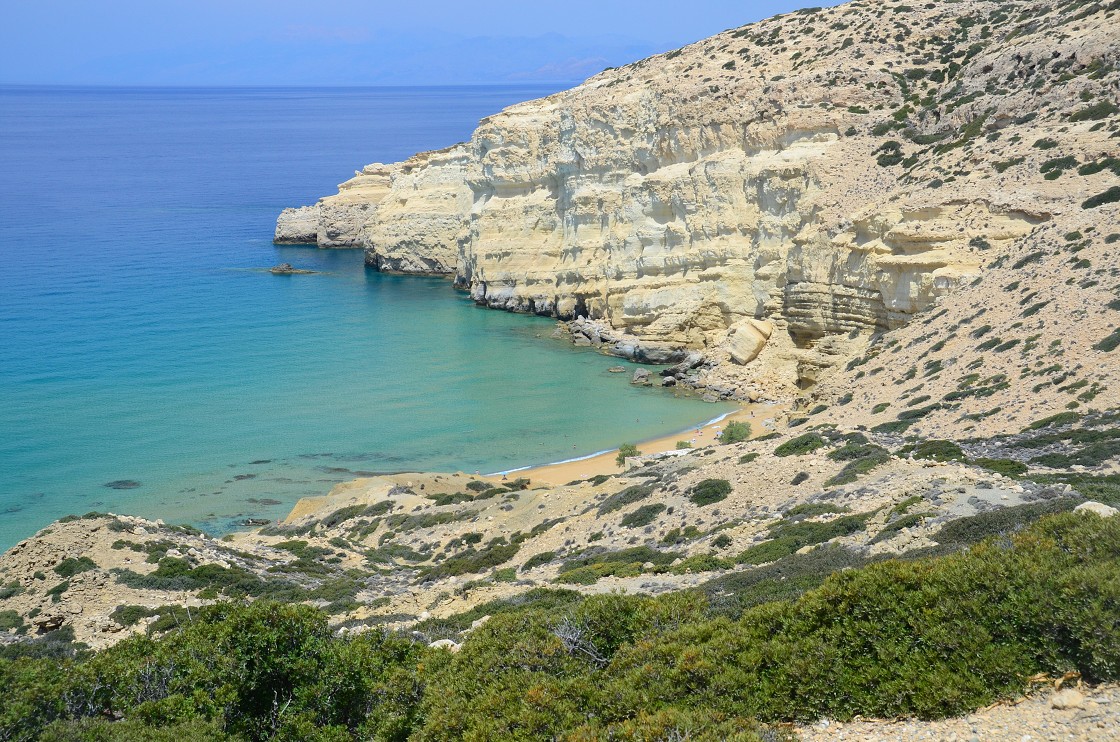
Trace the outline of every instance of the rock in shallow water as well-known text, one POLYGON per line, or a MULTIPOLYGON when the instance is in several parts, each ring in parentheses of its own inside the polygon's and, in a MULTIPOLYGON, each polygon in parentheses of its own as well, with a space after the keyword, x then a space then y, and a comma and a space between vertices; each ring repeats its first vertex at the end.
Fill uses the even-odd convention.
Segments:
POLYGON ((108 482, 103 485, 105 487, 118 490, 124 490, 137 488, 141 486, 141 482, 134 480, 113 480, 115 481, 108 482))
POLYGON ((289 263, 282 263, 269 269, 269 272, 275 275, 293 275, 314 274, 316 271, 295 268, 289 263))

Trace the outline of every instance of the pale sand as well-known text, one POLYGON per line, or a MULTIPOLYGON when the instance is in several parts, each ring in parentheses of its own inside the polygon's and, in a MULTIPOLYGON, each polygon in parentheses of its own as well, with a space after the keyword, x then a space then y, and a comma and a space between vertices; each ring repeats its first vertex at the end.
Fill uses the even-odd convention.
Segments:
MULTIPOLYGON (((678 441, 685 440, 691 442, 694 449, 718 443, 717 435, 731 421, 750 422, 752 438, 771 432, 775 428, 763 428, 763 421, 774 420, 784 407, 777 404, 748 404, 719 420, 701 427, 636 444, 643 455, 675 450, 678 441)), ((602 474, 615 474, 624 470, 616 464, 617 449, 587 458, 540 466, 508 473, 508 478, 527 477, 534 484, 561 485, 602 474)))
MULTIPOLYGON (((353 480, 336 485, 327 495, 301 498, 282 522, 290 524, 309 516, 321 516, 342 506, 360 503, 369 504, 386 498, 390 489, 397 484, 410 487, 417 482, 426 483, 429 492, 453 492, 458 490, 456 479, 469 475, 459 472, 454 474, 440 473, 406 473, 353 480)), ((751 422, 753 438, 771 432, 775 427, 763 427, 766 420, 776 421, 786 406, 778 404, 748 404, 715 421, 700 427, 636 444, 643 455, 675 450, 677 441, 684 440, 691 442, 694 449, 718 443, 717 435, 731 421, 751 422)), ((533 485, 561 485, 602 474, 615 474, 623 471, 615 461, 617 449, 578 460, 534 467, 504 473, 507 479, 529 478, 533 485)), ((503 472, 472 477, 491 480, 497 486, 503 482, 503 472)))

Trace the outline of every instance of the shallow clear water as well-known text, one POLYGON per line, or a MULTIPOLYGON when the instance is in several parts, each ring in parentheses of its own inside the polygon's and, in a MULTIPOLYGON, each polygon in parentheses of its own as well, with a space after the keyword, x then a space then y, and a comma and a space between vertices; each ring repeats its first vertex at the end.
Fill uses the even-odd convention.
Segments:
POLYGON ((247 517, 277 517, 300 496, 319 494, 360 472, 426 469, 496 471, 568 458, 689 427, 728 409, 658 390, 631 388, 628 375, 607 373, 618 361, 550 339, 552 321, 476 308, 441 279, 384 276, 363 269, 361 252, 272 246, 273 219, 283 206, 314 202, 366 161, 391 161, 467 138, 478 119, 506 105, 552 92, 545 88, 499 88, 292 90, 148 90, 0 88, 0 548, 5 548, 66 513, 108 510, 195 524, 219 533, 247 517), (262 270, 283 260, 321 275, 273 276, 262 270), (139 482, 132 490, 105 487, 117 479, 139 482))

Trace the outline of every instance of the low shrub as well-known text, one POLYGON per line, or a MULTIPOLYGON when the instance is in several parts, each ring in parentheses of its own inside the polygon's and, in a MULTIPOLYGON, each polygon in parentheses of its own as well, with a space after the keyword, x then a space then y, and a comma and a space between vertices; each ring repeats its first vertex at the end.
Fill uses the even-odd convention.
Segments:
POLYGON ((825 482, 825 486, 838 486, 854 482, 862 475, 891 460, 891 454, 880 446, 867 446, 867 453, 862 457, 849 461, 842 470, 825 482))
POLYGON ((1120 328, 1116 328, 1107 336, 1092 347, 1103 352, 1111 352, 1120 346, 1120 328))
POLYGON ((899 453, 908 453, 917 459, 924 459, 944 462, 956 460, 962 460, 966 457, 959 445, 951 441, 945 440, 929 440, 910 446, 904 447, 899 453))
POLYGON ((775 449, 774 454, 783 457, 794 455, 802 455, 810 453, 826 445, 826 441, 823 437, 816 433, 811 432, 803 434, 780 445, 775 449))
POLYGON ((918 525, 934 513, 926 512, 920 512, 904 515, 899 517, 885 525, 868 543, 872 545, 888 540, 892 538, 903 530, 918 525))
POLYGON ((654 487, 647 485, 632 485, 606 498, 599 506, 597 515, 602 516, 621 509, 629 505, 647 498, 653 494, 654 487))
POLYGON ((625 466, 625 460, 628 458, 642 455, 641 454, 640 450, 633 444, 626 443, 621 445, 618 450, 616 457, 616 464, 620 467, 625 466))
POLYGON ((718 479, 706 479, 691 487, 689 499, 693 504, 701 507, 717 503, 725 499, 732 491, 732 486, 728 480, 718 479))
POLYGON ((11 632, 21 636, 27 633, 28 627, 24 622, 23 618, 17 611, 8 609, 0 612, 0 632, 11 632))
POLYGON ((1120 201, 1120 186, 1112 186, 1103 192, 1087 199, 1082 204, 1082 209, 1088 209, 1095 208, 1099 206, 1120 201))
POLYGON ((427 568, 423 574, 425 579, 432 580, 472 573, 485 572, 507 562, 515 556, 520 547, 520 543, 510 543, 503 536, 492 539, 481 551, 470 547, 437 565, 427 568))
POLYGON ((680 553, 659 551, 646 546, 641 546, 612 552, 608 551, 594 550, 567 560, 560 568, 557 582, 561 583, 586 585, 593 584, 602 577, 611 576, 633 577, 641 574, 646 563, 651 563, 657 567, 666 567, 672 562, 681 557, 680 553))
POLYGON ((660 513, 666 509, 665 505, 660 503, 656 503, 642 506, 623 517, 620 522, 620 526, 630 528, 647 526, 654 521, 660 513))
POLYGON ((1009 477, 1016 477, 1026 473, 1028 469, 1027 465, 1015 460, 1003 458, 977 458, 967 461, 972 465, 1009 477))
POLYGON ((751 546, 736 557, 737 562, 747 564, 761 564, 774 561, 793 554, 803 547, 823 543, 837 537, 849 535, 864 530, 867 522, 873 513, 861 514, 845 516, 824 522, 811 521, 807 522, 784 520, 769 530, 770 540, 751 546))
POLYGON ((556 557, 556 552, 552 551, 545 551, 537 554, 529 558, 521 567, 521 571, 528 571, 536 567, 551 563, 556 557))
POLYGON ((67 558, 63 560, 53 568, 53 571, 60 576, 66 578, 70 578, 77 574, 98 568, 96 564, 93 560, 86 556, 82 556, 78 558, 67 558))
MULTIPOLYGON (((1077 672, 1089 683, 1120 680, 1120 519, 1068 513, 1049 516, 1017 533, 991 538, 961 553, 934 558, 875 562, 843 548, 826 547, 770 565, 718 577, 696 590, 649 597, 612 593, 583 598, 566 591, 533 591, 444 621, 420 624, 428 635, 494 616, 469 634, 458 654, 430 648, 424 642, 377 630, 342 637, 331 632, 325 614, 310 607, 263 602, 209 606, 161 638, 133 637, 97 654, 76 655, 63 630, 53 648, 43 641, 29 642, 16 662, 0 647, 0 737, 15 739, 58 738, 160 739, 171 729, 182 739, 438 739, 669 738, 689 728, 694 739, 780 739, 781 730, 761 730, 752 723, 813 722, 820 718, 944 718, 1022 694, 1032 676, 1077 672)), ((591 555, 568 573, 598 565, 627 565, 680 556, 639 549, 591 555)))
POLYGON ((727 424, 719 436, 720 442, 724 444, 731 444, 746 441, 751 437, 751 427, 749 422, 739 421, 732 421, 727 424))
POLYGON ((940 544, 960 547, 972 545, 992 536, 1005 536, 1019 531, 1045 516, 1072 510, 1082 500, 1071 498, 1061 498, 1044 502, 1019 505, 983 512, 976 515, 952 520, 931 536, 933 540, 940 544))
POLYGON ((786 519, 791 520, 799 518, 806 518, 835 513, 845 513, 850 511, 846 506, 839 506, 829 503, 802 503, 787 510, 784 515, 786 519))

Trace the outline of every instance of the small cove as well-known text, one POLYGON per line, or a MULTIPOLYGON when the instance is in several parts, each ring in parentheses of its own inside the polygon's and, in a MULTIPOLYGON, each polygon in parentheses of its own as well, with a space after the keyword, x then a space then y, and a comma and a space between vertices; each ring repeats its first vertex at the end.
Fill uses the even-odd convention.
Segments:
POLYGON ((691 427, 729 409, 628 384, 629 376, 606 371, 620 361, 552 339, 552 321, 477 308, 442 279, 388 276, 365 270, 360 252, 271 245, 272 224, 281 207, 312 202, 366 161, 390 161, 466 138, 480 116, 551 90, 527 88, 145 90, 0 88, 0 214, 5 225, 0 295, 0 548, 6 548, 63 515, 94 510, 126 512, 223 532, 247 519, 280 517, 301 496, 323 494, 335 483, 374 472, 410 470, 497 471, 561 460, 691 427), (276 277, 260 270, 283 261, 319 274, 276 277))

